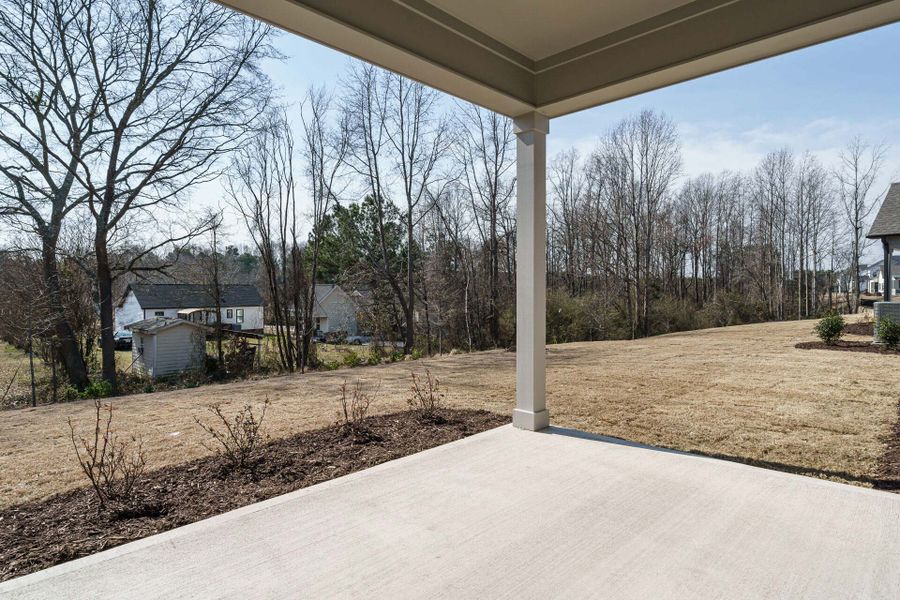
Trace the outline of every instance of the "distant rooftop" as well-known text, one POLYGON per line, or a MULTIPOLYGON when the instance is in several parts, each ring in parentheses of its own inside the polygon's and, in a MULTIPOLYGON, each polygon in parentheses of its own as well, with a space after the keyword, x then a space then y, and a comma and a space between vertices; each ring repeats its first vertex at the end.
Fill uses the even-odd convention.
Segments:
POLYGON ((883 237, 900 235, 900 183, 894 182, 891 186, 880 208, 867 237, 871 239, 875 239, 883 237))
POLYGON ((178 326, 187 326, 204 329, 204 326, 185 320, 179 318, 165 317, 155 317, 126 325, 126 329, 140 333, 153 334, 163 330, 178 326))
MULTIPOLYGON (((201 284, 130 284, 129 288, 134 294, 143 309, 163 308, 178 309, 201 308, 214 306, 215 302, 211 295, 209 286, 201 284)), ((261 306, 264 302, 256 285, 223 285, 221 304, 225 306, 261 306)))

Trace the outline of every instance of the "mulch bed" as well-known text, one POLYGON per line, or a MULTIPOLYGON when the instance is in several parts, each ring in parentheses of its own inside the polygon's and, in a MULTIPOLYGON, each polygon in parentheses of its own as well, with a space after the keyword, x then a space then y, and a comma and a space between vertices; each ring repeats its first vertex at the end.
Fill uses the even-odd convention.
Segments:
POLYGON ((869 341, 854 341, 840 340, 831 345, 828 345, 820 341, 803 342, 795 344, 795 348, 809 350, 809 349, 822 350, 864 352, 900 356, 900 350, 893 350, 879 344, 874 344, 869 341))
POLYGON ((240 507, 322 482, 509 423, 509 417, 485 411, 463 410, 441 410, 437 418, 426 418, 413 411, 366 418, 366 435, 348 435, 338 426, 302 433, 266 444, 261 451, 253 473, 229 471, 224 457, 214 456, 164 468, 144 475, 134 510, 128 514, 100 511, 92 490, 87 488, 75 490, 40 501, 0 510, 0 581, 32 572, 184 525, 240 507))

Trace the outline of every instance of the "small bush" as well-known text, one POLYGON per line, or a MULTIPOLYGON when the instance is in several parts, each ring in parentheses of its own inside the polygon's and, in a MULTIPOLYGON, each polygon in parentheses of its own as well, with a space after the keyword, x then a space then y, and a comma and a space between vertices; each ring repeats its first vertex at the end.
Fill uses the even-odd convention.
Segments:
POLYGON ((141 439, 133 436, 127 439, 122 439, 112 430, 113 408, 111 404, 103 405, 99 399, 95 401, 95 413, 93 434, 87 438, 76 435, 74 424, 70 418, 68 422, 71 438, 77 459, 82 470, 90 482, 99 503, 100 509, 111 508, 122 511, 134 506, 134 493, 146 467, 146 458, 141 439))
POLYGON ((346 366, 351 367, 356 367, 362 364, 363 360, 361 356, 354 351, 350 351, 343 356, 343 362, 346 366))
POLYGON ((249 374, 253 370, 256 354, 256 347, 250 345, 246 338, 240 337, 233 337, 225 351, 224 358, 224 367, 229 377, 243 377, 249 374))
POLYGON ((900 344, 900 323, 885 315, 878 320, 877 329, 877 337, 887 347, 891 349, 897 349, 900 344))
POLYGON ((401 361, 405 358, 403 352, 399 351, 395 351, 390 354, 390 362, 396 362, 401 361))
POLYGON ((332 360, 328 361, 322 361, 321 366, 324 370, 329 371, 340 369, 341 363, 336 360, 332 360))
POLYGON ((87 399, 99 399, 109 397, 112 392, 112 388, 110 382, 103 380, 99 380, 90 383, 81 393, 81 397, 87 399))
POLYGON ((261 445, 267 440, 263 427, 264 418, 271 401, 266 397, 258 417, 251 404, 247 403, 230 420, 223 412, 219 404, 214 404, 207 407, 209 412, 215 417, 214 425, 206 424, 195 416, 195 422, 213 438, 217 446, 217 450, 227 461, 231 470, 254 470, 256 456, 261 445))
POLYGON ((834 312, 830 312, 823 317, 815 326, 815 331, 819 338, 827 345, 832 345, 843 337, 845 323, 843 317, 838 313, 834 312))
POLYGON ((383 353, 379 345, 374 344, 370 346, 369 355, 367 361, 369 365, 377 365, 381 363, 383 353))
POLYGON ((80 399, 81 395, 77 388, 69 384, 66 384, 61 387, 59 397, 60 401, 65 402, 71 402, 80 399))
POLYGON ((418 360, 422 358, 423 356, 423 352, 419 349, 413 349, 412 353, 411 354, 413 360, 418 360))
POLYGON ((441 390, 439 380, 433 376, 426 368, 424 379, 414 372, 410 372, 412 383, 410 387, 410 396, 408 399, 408 404, 412 410, 420 412, 423 416, 434 419, 442 406, 444 394, 441 390))
POLYGON ((371 437, 365 425, 365 420, 372 402, 376 394, 369 394, 365 393, 359 380, 351 387, 345 380, 340 387, 340 409, 337 415, 338 419, 338 424, 346 434, 358 438, 367 438, 371 437))

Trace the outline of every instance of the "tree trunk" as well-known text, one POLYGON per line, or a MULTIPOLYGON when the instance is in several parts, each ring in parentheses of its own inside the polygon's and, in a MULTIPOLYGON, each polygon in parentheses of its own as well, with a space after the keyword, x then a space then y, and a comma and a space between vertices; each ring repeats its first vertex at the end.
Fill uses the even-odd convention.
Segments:
POLYGON ((58 341, 59 354, 63 364, 70 383, 80 390, 84 389, 89 383, 86 365, 79 349, 74 332, 65 316, 61 299, 59 277, 56 259, 56 236, 50 238, 42 236, 44 241, 42 245, 42 259, 44 280, 47 287, 50 308, 53 316, 53 328, 58 341))
POLYGON ((99 231, 95 238, 95 249, 97 268, 97 288, 101 330, 100 340, 102 372, 102 378, 109 383, 111 395, 118 395, 115 356, 114 327, 113 312, 114 308, 112 286, 113 288, 113 279, 106 244, 106 231, 99 231))

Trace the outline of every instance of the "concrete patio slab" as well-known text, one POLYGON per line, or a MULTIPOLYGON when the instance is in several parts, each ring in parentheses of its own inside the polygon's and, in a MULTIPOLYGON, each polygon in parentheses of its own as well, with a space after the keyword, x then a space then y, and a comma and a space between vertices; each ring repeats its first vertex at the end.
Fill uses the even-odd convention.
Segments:
POLYGON ((2 584, 2 598, 406 598, 900 598, 900 496, 726 462, 638 446, 552 428, 539 434, 504 427, 2 584))

